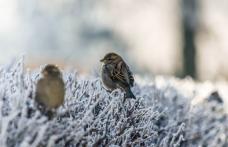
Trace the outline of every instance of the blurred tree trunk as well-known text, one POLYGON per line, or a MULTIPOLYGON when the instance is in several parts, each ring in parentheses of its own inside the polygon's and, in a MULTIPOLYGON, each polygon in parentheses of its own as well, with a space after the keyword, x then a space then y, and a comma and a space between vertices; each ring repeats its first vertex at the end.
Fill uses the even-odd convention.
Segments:
POLYGON ((197 24, 197 14, 198 10, 197 6, 197 0, 182 0, 182 6, 181 4, 182 14, 182 23, 183 49, 183 63, 184 61, 183 68, 183 72, 184 76, 188 75, 194 78, 197 78, 196 72, 197 74, 196 67, 196 49, 195 40, 197 24))

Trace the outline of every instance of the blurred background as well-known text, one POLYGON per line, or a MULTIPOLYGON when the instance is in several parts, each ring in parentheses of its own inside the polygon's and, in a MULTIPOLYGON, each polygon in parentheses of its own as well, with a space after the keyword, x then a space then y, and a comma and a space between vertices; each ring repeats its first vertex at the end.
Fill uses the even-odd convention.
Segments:
POLYGON ((54 63, 63 67, 72 66, 78 69, 78 71, 86 73, 100 66, 99 59, 103 57, 105 53, 112 51, 116 52, 122 55, 135 73, 142 74, 153 74, 172 75, 180 77, 190 76, 199 80, 215 80, 228 78, 228 41, 226 40, 228 37, 228 0, 174 0, 170 1, 164 0, 62 0, 0 0, 0 64, 4 64, 10 61, 11 58, 25 53, 26 65, 31 68, 36 68, 45 63, 54 63))

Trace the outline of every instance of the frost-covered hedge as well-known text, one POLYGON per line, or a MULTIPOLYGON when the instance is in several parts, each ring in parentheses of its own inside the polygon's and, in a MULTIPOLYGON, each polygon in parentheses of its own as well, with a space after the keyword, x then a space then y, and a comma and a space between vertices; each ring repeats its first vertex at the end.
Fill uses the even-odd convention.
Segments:
POLYGON ((118 90, 111 93, 106 92, 101 83, 100 78, 94 76, 83 78, 74 71, 63 71, 66 88, 65 102, 63 106, 58 109, 57 116, 53 120, 49 121, 35 109, 33 100, 36 82, 40 77, 40 70, 26 71, 23 64, 23 59, 1 68, 0 73, 0 143, 1 147, 7 146, 12 147, 18 146, 25 147, 39 147, 88 146, 152 146, 156 147, 201 146, 212 146, 210 147, 228 146, 227 142, 228 128, 228 120, 223 108, 223 103, 217 101, 215 96, 209 99, 206 96, 199 104, 192 105, 192 101, 196 96, 197 87, 195 83, 191 81, 181 82, 177 79, 167 79, 158 77, 153 80, 141 80, 137 78, 133 91, 138 99, 127 99, 123 104, 123 94, 118 90), (185 83, 190 83, 188 87, 185 83))

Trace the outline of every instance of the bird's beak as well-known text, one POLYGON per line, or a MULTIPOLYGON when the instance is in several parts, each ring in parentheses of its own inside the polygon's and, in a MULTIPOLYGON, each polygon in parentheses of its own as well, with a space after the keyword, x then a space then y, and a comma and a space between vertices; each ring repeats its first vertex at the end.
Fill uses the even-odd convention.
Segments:
POLYGON ((104 62, 105 60, 106 59, 101 59, 100 62, 104 62))

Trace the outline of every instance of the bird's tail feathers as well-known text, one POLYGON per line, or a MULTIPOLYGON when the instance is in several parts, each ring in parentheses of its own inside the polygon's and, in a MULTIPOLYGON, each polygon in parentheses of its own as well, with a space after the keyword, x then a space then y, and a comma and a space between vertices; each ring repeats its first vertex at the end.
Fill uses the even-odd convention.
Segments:
POLYGON ((125 98, 131 98, 136 99, 135 95, 133 94, 130 88, 127 90, 126 91, 125 98))

